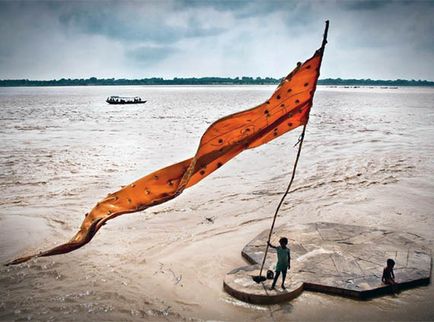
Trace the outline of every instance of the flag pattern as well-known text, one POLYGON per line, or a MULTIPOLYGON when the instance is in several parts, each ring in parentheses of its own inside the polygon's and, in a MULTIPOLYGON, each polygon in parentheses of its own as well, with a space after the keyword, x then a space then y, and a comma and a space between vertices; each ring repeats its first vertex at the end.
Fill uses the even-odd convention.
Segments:
POLYGON ((265 102, 253 108, 224 117, 211 124, 201 138, 197 151, 194 157, 153 172, 113 193, 97 203, 90 212, 86 214, 79 231, 70 241, 46 251, 37 254, 18 258, 8 264, 16 264, 24 262, 33 257, 40 257, 66 253, 81 247, 89 242, 100 228, 109 220, 126 213, 136 212, 165 202, 176 197, 189 187, 197 183, 215 171, 244 150, 254 148, 271 141, 287 132, 307 123, 319 75, 324 45, 311 57, 303 63, 298 63, 296 68, 284 78, 270 98, 265 102))

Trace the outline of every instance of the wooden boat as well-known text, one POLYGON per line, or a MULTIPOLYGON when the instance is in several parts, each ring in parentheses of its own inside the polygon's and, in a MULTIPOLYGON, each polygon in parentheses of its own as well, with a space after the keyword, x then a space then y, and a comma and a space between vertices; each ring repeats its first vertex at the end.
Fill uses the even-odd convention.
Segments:
POLYGON ((115 96, 111 96, 106 99, 106 101, 107 103, 112 104, 143 104, 147 102, 146 100, 143 100, 139 97, 138 96, 134 97, 127 97, 115 96))

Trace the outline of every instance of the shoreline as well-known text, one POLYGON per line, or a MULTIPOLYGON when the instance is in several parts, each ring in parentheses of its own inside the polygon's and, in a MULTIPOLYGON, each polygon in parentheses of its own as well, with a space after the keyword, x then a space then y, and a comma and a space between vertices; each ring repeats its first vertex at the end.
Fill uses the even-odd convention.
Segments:
MULTIPOLYGON (((115 78, 100 79, 93 77, 86 79, 66 79, 40 80, 18 79, 6 79, 0 80, 0 87, 57 87, 80 86, 181 86, 223 86, 278 85, 281 80, 269 77, 264 78, 258 77, 238 77, 234 78, 218 77, 186 78, 175 78, 171 79, 155 78, 131 79, 113 79, 115 78)), ((434 81, 422 80, 406 80, 402 79, 390 80, 354 79, 328 78, 318 80, 318 85, 323 86, 356 87, 429 87, 434 87, 434 81)))

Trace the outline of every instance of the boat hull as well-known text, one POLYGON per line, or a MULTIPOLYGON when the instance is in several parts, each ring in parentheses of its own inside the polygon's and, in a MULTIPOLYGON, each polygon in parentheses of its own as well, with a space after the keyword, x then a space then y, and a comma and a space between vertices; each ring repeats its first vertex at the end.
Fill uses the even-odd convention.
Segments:
POLYGON ((109 104, 119 105, 132 104, 143 104, 147 102, 148 101, 132 102, 121 102, 105 101, 109 104))

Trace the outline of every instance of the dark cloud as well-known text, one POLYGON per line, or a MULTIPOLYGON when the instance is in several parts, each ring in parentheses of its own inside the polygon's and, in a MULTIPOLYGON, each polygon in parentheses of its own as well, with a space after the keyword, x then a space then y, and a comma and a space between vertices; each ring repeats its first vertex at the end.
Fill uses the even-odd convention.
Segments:
POLYGON ((0 78, 47 78, 95 76, 99 77, 198 76, 282 76, 298 61, 305 59, 320 45, 325 19, 330 19, 331 23, 328 46, 322 73, 322 77, 363 78, 415 78, 434 79, 434 21, 434 1, 299 1, 285 0, 279 1, 245 0, 212 1, 208 0, 114 1, 110 0, 86 1, 0 1, 0 78))
POLYGON ((222 0, 218 1, 212 0, 180 0, 175 2, 175 9, 196 8, 202 8, 211 7, 217 10, 226 11, 238 11, 250 6, 251 2, 257 2, 253 0, 252 1, 238 0, 222 0))
POLYGON ((135 48, 129 49, 126 52, 126 57, 130 59, 135 63, 142 65, 153 64, 162 61, 168 57, 179 51, 178 49, 171 46, 162 46, 156 47, 144 46, 140 46, 135 48))
POLYGON ((102 35, 119 40, 142 41, 154 41, 160 43, 171 43, 187 37, 200 37, 204 36, 217 35, 224 29, 210 25, 205 26, 195 15, 190 15, 184 18, 184 23, 180 25, 172 24, 164 18, 168 15, 176 15, 182 13, 182 11, 174 9, 169 2, 144 2, 140 3, 134 2, 114 2, 104 1, 102 6, 100 2, 94 2, 74 3, 74 5, 69 5, 67 10, 59 16, 60 22, 67 28, 73 28, 85 33, 102 35))
POLYGON ((383 0, 349 0, 351 1, 347 1, 343 2, 344 7, 345 7, 351 10, 369 10, 369 11, 373 10, 377 10, 388 5, 389 4, 387 1, 383 0))

